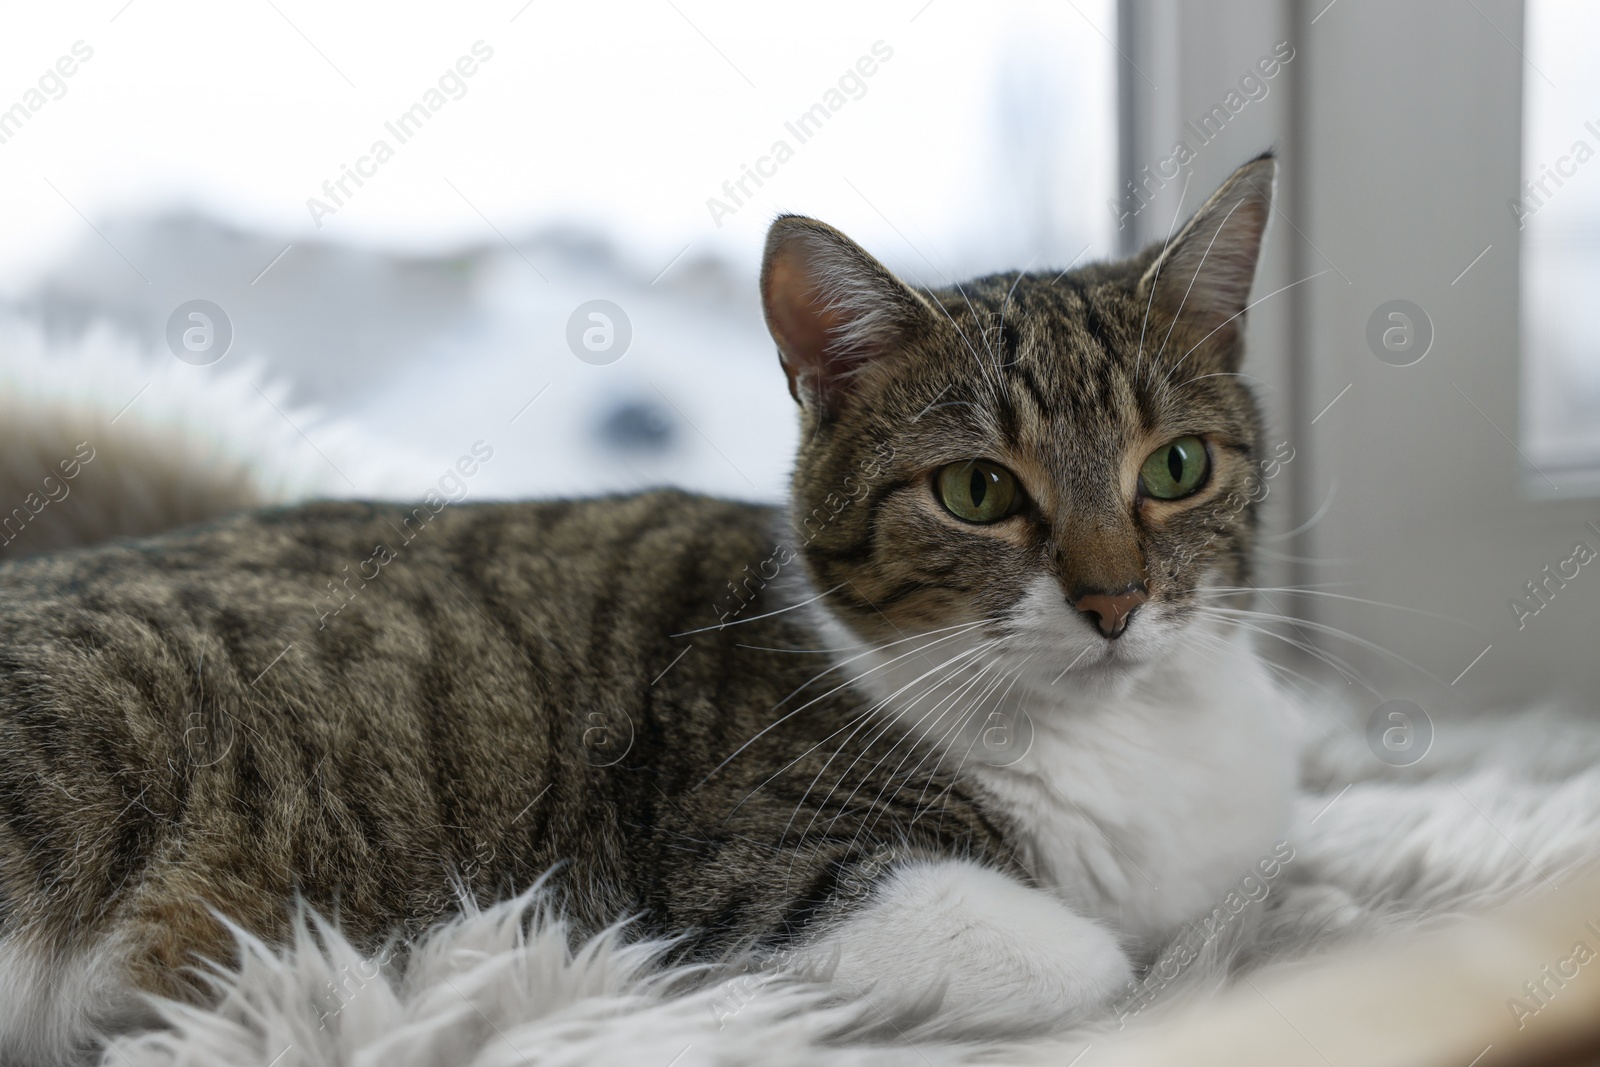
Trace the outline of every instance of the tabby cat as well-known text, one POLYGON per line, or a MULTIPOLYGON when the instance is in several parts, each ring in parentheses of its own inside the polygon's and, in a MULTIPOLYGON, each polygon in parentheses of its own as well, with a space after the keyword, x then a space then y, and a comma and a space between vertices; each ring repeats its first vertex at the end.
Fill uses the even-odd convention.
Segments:
POLYGON ((1005 273, 938 290, 909 287, 838 231, 805 217, 782 216, 770 228, 760 292, 803 429, 787 511, 667 491, 603 499, 469 505, 327 502, 246 512, 162 535, 49 553, 0 566, 0 1060, 70 1063, 109 1030, 141 1021, 148 994, 203 999, 196 962, 233 958, 223 915, 270 942, 286 934, 297 898, 332 915, 352 939, 373 947, 423 931, 459 906, 458 885, 482 902, 507 897, 547 874, 580 931, 638 914, 640 930, 683 934, 689 955, 834 962, 841 987, 943 995, 939 1021, 952 1032, 1019 1032, 1088 1016, 1120 994, 1160 941, 1213 905, 1285 828, 1292 780, 1288 712, 1244 633, 1213 608, 1247 585, 1257 516, 1250 483, 1264 458, 1261 415, 1239 374, 1245 313, 1276 168, 1269 155, 1244 165, 1170 240, 1123 261, 1052 274, 1005 273))

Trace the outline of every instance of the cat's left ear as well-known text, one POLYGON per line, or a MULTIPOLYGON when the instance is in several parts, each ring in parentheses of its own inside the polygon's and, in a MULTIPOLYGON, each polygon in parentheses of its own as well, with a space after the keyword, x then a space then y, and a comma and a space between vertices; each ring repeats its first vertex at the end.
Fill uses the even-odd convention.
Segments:
POLYGON ((767 325, 777 345, 792 397, 823 415, 834 412, 850 395, 861 372, 875 359, 905 344, 931 321, 932 310, 924 299, 842 232, 816 220, 794 215, 778 217, 769 230, 759 284, 767 325))
POLYGON ((1153 260, 1139 282, 1138 297, 1176 324, 1172 348, 1184 340, 1180 354, 1199 347, 1233 367, 1241 356, 1244 316, 1271 207, 1277 162, 1269 152, 1238 169, 1153 260))

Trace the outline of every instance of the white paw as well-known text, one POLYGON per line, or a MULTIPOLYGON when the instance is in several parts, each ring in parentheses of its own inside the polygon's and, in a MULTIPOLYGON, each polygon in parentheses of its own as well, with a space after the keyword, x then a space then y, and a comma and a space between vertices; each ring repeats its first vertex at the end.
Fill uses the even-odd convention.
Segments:
POLYGON ((904 1006, 943 987, 944 995, 932 1024, 941 1032, 1018 1034, 1041 1031, 1082 1018, 1106 1007, 1132 981, 1132 967, 1113 936, 1103 926, 1076 914, 1050 893, 1023 885, 1011 877, 965 860, 909 863, 887 878, 869 903, 812 946, 812 957, 822 963, 837 951, 836 982, 865 994, 869 1001, 885 1000, 904 1006))

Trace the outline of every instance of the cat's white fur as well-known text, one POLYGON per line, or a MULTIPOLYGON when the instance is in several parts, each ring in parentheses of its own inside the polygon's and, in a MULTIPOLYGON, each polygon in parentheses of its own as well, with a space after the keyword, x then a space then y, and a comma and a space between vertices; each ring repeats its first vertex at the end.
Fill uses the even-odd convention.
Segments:
POLYGON ((1248 633, 1200 619, 1181 620, 1148 603, 1121 638, 1109 640, 1068 605, 1056 582, 1040 577, 1012 614, 1007 641, 991 646, 981 630, 944 632, 862 654, 859 639, 825 608, 813 607, 813 622, 831 647, 856 647, 839 662, 883 714, 911 724, 985 791, 1010 825, 1022 859, 1042 889, 960 859, 914 865, 885 881, 866 908, 819 939, 817 951, 840 953, 839 981, 893 986, 897 994, 925 988, 937 977, 950 980, 943 1015, 953 1028, 975 1019, 1078 1018, 1106 1005, 1126 985, 1131 959, 1141 958, 1181 927, 1211 911, 1239 878, 1270 853, 1289 825, 1295 781, 1295 742, 1302 720, 1254 651, 1248 633), (981 735, 998 712, 1027 749, 996 758, 985 751, 981 735))
POLYGON ((148 1006, 133 992, 125 976, 125 947, 109 940, 88 951, 68 957, 52 957, 40 952, 20 935, 0 937, 0 1064, 25 1064, 46 1067, 90 1062, 98 1057, 98 1047, 111 1034, 153 1020, 148 1006))
POLYGON ((1133 971, 1115 936, 1103 925, 1074 913, 1050 892, 1025 886, 1004 874, 965 859, 911 863, 894 871, 877 891, 874 904, 834 927, 823 946, 831 953, 837 948, 835 979, 872 999, 873 991, 891 992, 895 1001, 930 993, 940 995, 940 1026, 967 1035, 1014 1036, 1034 1031, 1060 1017, 1064 1005, 1103 1004, 1132 981, 1133 971))

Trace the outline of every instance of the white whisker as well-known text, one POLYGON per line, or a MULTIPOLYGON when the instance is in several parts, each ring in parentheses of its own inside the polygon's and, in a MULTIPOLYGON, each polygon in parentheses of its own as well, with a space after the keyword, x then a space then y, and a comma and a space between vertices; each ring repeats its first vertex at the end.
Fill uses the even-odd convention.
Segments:
MULTIPOLYGON (((857 765, 870 749, 874 743, 897 725, 898 716, 890 715, 886 717, 881 729, 866 742, 861 751, 844 771, 814 812, 811 820, 801 834, 801 840, 805 837, 832 795, 848 776, 850 771, 857 765)), ((971 648, 961 651, 950 657, 932 671, 926 672, 877 703, 874 708, 883 708, 888 706, 901 692, 937 671, 943 670, 961 659, 979 655, 988 648, 992 647, 996 642, 992 640, 971 648)), ((937 690, 949 681, 950 677, 956 671, 950 671, 947 675, 926 689, 906 706, 906 710, 916 706, 920 701, 937 690)), ((943 700, 926 714, 918 722, 924 721, 927 715, 944 703, 943 700)), ((802 806, 809 793, 809 788, 807 794, 800 799, 802 806)), ((794 814, 798 816, 799 806, 794 814)), ((824 771, 828 764, 824 764, 824 771)), ((787 837, 787 828, 784 836, 787 837)), ((855 796, 853 791, 850 796, 855 796)), ((832 762, 831 757, 828 763, 832 762)))
MULTIPOLYGON (((871 825, 874 829, 882 816, 883 810, 880 806, 885 793, 904 767, 907 760, 917 751, 919 742, 925 750, 924 755, 905 777, 908 783, 932 754, 942 748, 943 742, 952 732, 960 729, 966 720, 970 709, 981 706, 988 697, 1005 679, 1007 672, 1002 672, 957 716, 957 720, 936 742, 929 742, 926 735, 938 726, 950 709, 942 712, 928 731, 921 730, 921 720, 905 735, 914 741, 880 789, 868 810, 878 812, 871 825)), ((975 676, 941 703, 948 703, 953 708, 960 696, 985 676, 991 669, 999 664, 1003 652, 987 662, 975 676)), ((862 831, 869 828, 864 820, 851 841, 852 848, 862 831)), ((872 770, 876 771, 882 764, 881 758, 872 770)), ((884 758, 898 746, 898 742, 886 753, 884 758)), ((854 795, 853 791, 851 796, 846 798, 846 805, 854 795)), ((863 776, 863 785, 868 776, 863 776)))
POLYGON ((759 615, 704 627, 670 635, 675 638, 707 632, 768 618, 804 607, 838 591, 845 583, 841 583, 832 588, 801 602, 759 615))
MULTIPOLYGON (((774 728, 823 699, 848 687, 853 684, 850 679, 787 713, 760 730, 715 767, 695 786, 696 790, 722 769, 750 745, 774 728)), ((956 631, 895 657, 864 672, 863 677, 912 655, 918 654, 930 647, 959 636, 971 629, 983 625, 983 619, 975 622, 949 628, 956 631)), ((870 654, 877 649, 869 649, 859 655, 831 666, 798 687, 770 710, 774 711, 814 682, 829 673, 870 654)), ((915 635, 881 647, 888 647, 914 639, 915 635)))
MULTIPOLYGON (((833 761, 861 728, 859 725, 838 749, 824 763, 807 787, 791 815, 779 839, 780 843, 786 841, 795 821, 817 783, 833 761)), ((883 707, 906 690, 929 676, 942 670, 963 658, 981 653, 988 645, 981 645, 974 648, 960 651, 950 657, 943 663, 904 685, 898 690, 876 703, 873 710, 883 707)), ((811 818, 805 829, 801 831, 799 840, 803 841, 833 793, 843 781, 842 775, 840 781, 836 784, 816 807, 811 818)), ((913 701, 913 705, 938 687, 939 682, 926 690, 913 701)), ((886 724, 886 728, 893 725, 893 718, 886 724)), ((870 720, 870 716, 863 719, 863 725, 870 720)), ((851 766, 861 759, 859 754, 851 766)), ((847 776, 849 768, 844 772, 847 776)), ((792 873, 793 860, 790 869, 792 873)))
POLYGON ((981 355, 940 299, 930 291, 927 295, 932 297, 934 303, 956 331, 958 336, 978 367, 981 376, 988 382, 988 374, 981 355))
POLYGON ((1253 587, 1209 587, 1201 592, 1241 593, 1245 592, 1278 593, 1291 596, 1322 597, 1412 613, 1470 628, 1470 624, 1456 618, 1432 611, 1360 597, 1352 596, 1309 587, 1253 587))
POLYGON ((1181 214, 1192 172, 1186 173, 1176 209, 1160 253, 1157 258, 1156 270, 1151 283, 1147 304, 1141 325, 1140 338, 1136 354, 1136 360, 1133 370, 1133 380, 1137 382, 1141 364, 1144 341, 1155 290, 1161 271, 1165 265, 1165 256, 1170 247, 1172 237, 1181 214))
POLYGON ((1222 607, 1209 607, 1210 611, 1226 613, 1240 618, 1249 617, 1286 623, 1297 628, 1302 626, 1327 635, 1340 638, 1389 658, 1422 674, 1430 679, 1444 684, 1443 679, 1403 656, 1368 639, 1327 624, 1305 619, 1298 619, 1279 613, 1272 613, 1222 607))
MULTIPOLYGON (((1220 613, 1243 609, 1230 609, 1215 607, 1196 608, 1196 615, 1211 617, 1217 621, 1231 624, 1272 639, 1280 641, 1300 650, 1325 663, 1347 680, 1358 682, 1377 696, 1377 691, 1346 659, 1317 646, 1301 630, 1301 638, 1297 639, 1246 619, 1220 613)), ((1291 619, 1267 613, 1252 613, 1268 620, 1294 625, 1291 619)))
POLYGON ((1338 486, 1338 479, 1336 474, 1331 480, 1329 488, 1324 500, 1312 516, 1302 525, 1284 533, 1273 535, 1262 539, 1269 541, 1286 540, 1308 531, 1316 526, 1330 511, 1338 486))
POLYGON ((1343 659, 1313 644, 1302 628, 1348 641, 1410 668, 1443 685, 1443 680, 1410 660, 1369 640, 1328 625, 1272 613, 1219 607, 1209 607, 1200 610, 1220 620, 1230 621, 1252 631, 1294 646, 1324 661, 1349 680, 1358 682, 1375 695, 1381 695, 1353 666, 1343 659), (1301 633, 1302 640, 1298 641, 1251 620, 1285 624, 1301 633))
POLYGON ((1218 635, 1192 628, 1176 636, 1179 643, 1189 643, 1232 658, 1245 665, 1259 664, 1278 675, 1294 679, 1303 684, 1302 692, 1310 693, 1322 690, 1326 687, 1310 677, 1262 655, 1244 652, 1226 639, 1218 635))
POLYGON ((1331 268, 1286 285, 1247 305, 1238 312, 1226 319, 1197 341, 1173 366, 1167 377, 1170 379, 1171 375, 1194 351, 1214 334, 1234 320, 1266 300, 1289 289, 1314 279, 1330 272, 1331 268))
MULTIPOLYGON (((1031 651, 1013 671, 1009 672, 1011 680, 997 702, 997 706, 1004 706, 1006 699, 1025 669, 1037 653, 1031 651)), ((968 713, 961 721, 956 724, 955 730, 964 729, 966 725, 982 706, 982 697, 979 702, 969 708, 968 713)), ((946 749, 941 744, 942 754, 929 775, 929 784, 942 766, 944 760, 949 754, 950 750, 946 749)), ((969 743, 955 769, 951 773, 953 778, 959 775, 967 757, 971 751, 973 745, 969 743)), ((922 798, 919 794, 917 805, 921 804, 922 798)), ((978 743, 976 737, 972 744, 978 743)), ((922 792, 926 793, 927 785, 922 792)))
MULTIPOLYGON (((1240 199, 1228 211, 1214 233, 1194 272, 1170 324, 1161 346, 1153 358, 1153 365, 1160 358, 1181 315, 1194 285, 1212 248, 1221 235, 1232 215, 1245 201, 1240 199)), ((1170 370, 1165 380, 1170 380, 1171 372, 1170 370)))

